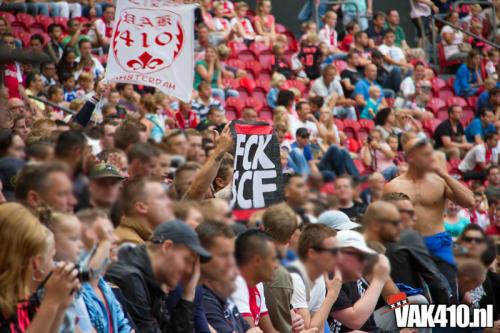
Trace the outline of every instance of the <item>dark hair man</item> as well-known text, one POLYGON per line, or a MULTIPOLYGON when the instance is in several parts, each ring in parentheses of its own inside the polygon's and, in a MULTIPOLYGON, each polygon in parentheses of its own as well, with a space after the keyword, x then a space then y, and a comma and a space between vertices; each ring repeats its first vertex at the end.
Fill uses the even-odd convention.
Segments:
POLYGON ((154 229, 160 224, 173 218, 172 207, 172 203, 160 182, 145 178, 141 178, 128 181, 124 184, 122 192, 122 200, 123 216, 115 232, 119 239, 119 244, 140 244, 149 239, 154 229))
POLYGON ((236 280, 237 289, 232 296, 233 300, 250 327, 259 327, 265 332, 270 332, 274 331, 272 323, 267 312, 267 309, 262 282, 268 282, 272 281, 274 272, 278 265, 275 245, 267 234, 258 230, 248 230, 240 235, 236 241, 235 257, 240 273, 236 280))

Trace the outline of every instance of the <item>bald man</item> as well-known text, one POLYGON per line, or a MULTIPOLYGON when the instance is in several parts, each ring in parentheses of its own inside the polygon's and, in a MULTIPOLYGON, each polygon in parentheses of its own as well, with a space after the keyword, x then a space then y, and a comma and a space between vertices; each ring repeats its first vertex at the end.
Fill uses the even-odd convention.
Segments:
POLYGON ((389 242, 398 242, 400 238, 401 226, 401 220, 400 213, 396 206, 388 202, 382 201, 376 201, 368 206, 366 211, 364 220, 365 228, 364 236, 367 241, 375 241, 383 244, 389 242))
POLYGON ((7 103, 8 109, 12 114, 13 115, 17 116, 22 115, 26 112, 26 108, 25 104, 21 99, 17 98, 10 98, 7 103))
MULTIPOLYGON (((352 95, 356 102, 359 108, 363 108, 366 104, 369 98, 369 88, 372 86, 377 86, 382 92, 384 88, 376 81, 377 75, 377 68, 375 64, 370 64, 365 66, 364 74, 364 78, 356 83, 354 91, 352 95)), ((382 93, 380 99, 382 107, 381 108, 387 105, 384 98, 382 93)))
POLYGON ((401 192, 407 194, 414 205, 416 217, 415 230, 419 232, 424 238, 425 243, 440 269, 447 278, 456 296, 456 266, 452 250, 452 238, 445 232, 443 216, 446 200, 448 199, 465 208, 470 208, 474 206, 474 197, 472 192, 466 187, 449 175, 433 154, 433 146, 427 138, 416 137, 409 140, 404 147, 408 165, 408 171, 385 185, 384 192, 401 192))

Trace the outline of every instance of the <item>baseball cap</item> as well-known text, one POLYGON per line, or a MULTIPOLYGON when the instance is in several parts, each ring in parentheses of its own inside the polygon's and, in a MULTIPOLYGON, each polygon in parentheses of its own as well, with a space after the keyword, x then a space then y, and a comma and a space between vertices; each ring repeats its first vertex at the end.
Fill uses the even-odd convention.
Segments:
POLYGON ((310 135, 310 134, 307 128, 303 127, 296 129, 296 137, 309 137, 310 135))
POLYGON ((363 235, 358 232, 351 230, 342 230, 337 233, 336 237, 337 241, 337 247, 340 248, 352 247, 366 254, 374 255, 378 253, 367 246, 365 241, 363 235))
POLYGON ((351 221, 348 216, 344 213, 338 210, 330 210, 322 213, 318 218, 318 222, 336 230, 348 230, 357 228, 361 226, 360 224, 351 221))
POLYGON ((5 157, 0 159, 0 180, 2 183, 3 189, 3 193, 7 201, 14 201, 15 197, 15 185, 18 172, 24 167, 25 161, 15 158, 9 157, 5 157))
POLYGON ((171 240, 175 244, 181 244, 188 247, 200 256, 201 262, 206 262, 210 260, 212 256, 210 252, 201 246, 199 239, 195 231, 182 221, 177 219, 178 220, 173 220, 160 224, 154 231, 150 241, 157 244, 161 244, 167 240, 171 240))
POLYGON ((89 175, 90 179, 116 178, 117 179, 123 180, 124 178, 120 173, 119 171, 114 165, 101 163, 93 167, 89 175))

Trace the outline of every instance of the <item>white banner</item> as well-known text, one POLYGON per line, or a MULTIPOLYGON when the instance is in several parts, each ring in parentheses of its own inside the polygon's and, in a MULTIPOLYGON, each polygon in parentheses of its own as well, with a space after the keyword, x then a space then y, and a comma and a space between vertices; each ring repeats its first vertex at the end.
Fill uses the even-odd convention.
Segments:
POLYGON ((180 5, 164 0, 118 0, 116 9, 115 24, 111 41, 105 77, 108 81, 126 83, 156 87, 166 94, 174 96, 186 102, 190 100, 193 87, 194 63, 193 43, 194 37, 194 9, 197 5, 180 5))

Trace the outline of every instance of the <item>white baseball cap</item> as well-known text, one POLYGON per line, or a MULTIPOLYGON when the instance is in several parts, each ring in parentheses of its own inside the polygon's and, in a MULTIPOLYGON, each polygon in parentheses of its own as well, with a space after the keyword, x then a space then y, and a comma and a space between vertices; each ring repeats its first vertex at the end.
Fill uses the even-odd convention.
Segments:
POLYGON ((360 224, 351 221, 347 215, 343 212, 338 210, 329 210, 322 213, 319 217, 318 222, 338 231, 341 230, 349 230, 357 228, 361 226, 360 224))
POLYGON ((367 246, 365 241, 363 235, 358 232, 351 230, 342 230, 337 233, 336 237, 337 243, 337 247, 340 248, 352 247, 366 254, 373 255, 378 253, 367 246))

